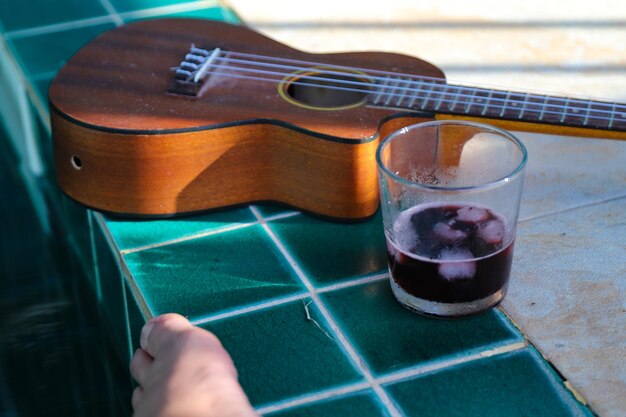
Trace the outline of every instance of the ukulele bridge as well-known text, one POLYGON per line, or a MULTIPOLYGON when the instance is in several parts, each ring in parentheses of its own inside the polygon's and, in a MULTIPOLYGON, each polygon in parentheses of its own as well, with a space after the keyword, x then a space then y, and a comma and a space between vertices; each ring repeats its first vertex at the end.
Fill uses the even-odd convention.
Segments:
POLYGON ((185 56, 182 62, 176 67, 171 68, 174 73, 174 82, 169 92, 175 94, 197 97, 206 81, 210 76, 211 70, 220 64, 216 62, 219 58, 223 50, 219 48, 211 50, 196 47, 192 44, 189 51, 185 56))

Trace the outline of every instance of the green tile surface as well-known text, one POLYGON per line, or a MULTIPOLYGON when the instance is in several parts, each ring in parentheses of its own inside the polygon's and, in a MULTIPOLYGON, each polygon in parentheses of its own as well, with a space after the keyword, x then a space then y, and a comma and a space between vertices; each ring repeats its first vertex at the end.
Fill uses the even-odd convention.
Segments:
POLYGON ((318 402, 273 413, 264 414, 269 417, 318 417, 341 416, 376 417, 388 417, 389 415, 385 409, 376 398, 374 392, 353 394, 335 399, 318 402))
POLYGON ((286 213, 296 211, 296 209, 285 205, 272 203, 262 203, 260 204, 255 204, 254 206, 262 216, 266 218, 269 217, 286 213))
POLYGON ((498 312, 494 311, 470 318, 454 320, 445 320, 422 317, 400 306, 391 293, 388 280, 357 286, 322 294, 322 298, 326 303, 341 327, 364 358, 375 374, 389 373, 404 368, 439 359, 457 357, 478 349, 486 350, 489 345, 497 344, 512 343, 521 339, 519 334, 512 329, 500 316, 498 312))
POLYGON ((90 40, 99 34, 106 30, 114 28, 113 23, 106 23, 94 26, 90 26, 34 36, 14 39, 8 41, 14 52, 24 71, 28 75, 33 75, 46 72, 57 71, 62 65, 67 60, 77 51, 90 40))
POLYGON ((135 296, 132 289, 129 284, 125 281, 126 306, 128 317, 128 330, 127 337, 130 344, 130 351, 133 352, 140 347, 139 340, 141 330, 146 321, 146 317, 135 296))
MULTIPOLYGON (((237 16, 229 9, 224 9, 220 7, 210 7, 206 8, 203 8, 178 12, 168 12, 160 15, 157 17, 165 17, 188 18, 207 19, 224 21, 233 23, 238 22, 237 16)), ((131 14, 131 18, 125 18, 126 21, 131 21, 136 19, 131 14)))
MULTIPOLYGON (((48 130, 44 125, 42 119, 39 117, 34 117, 35 132, 35 139, 37 143, 39 154, 48 178, 51 179, 54 168, 53 144, 51 136, 48 130)), ((30 109, 34 115, 37 113, 33 105, 30 109)), ((56 183, 54 185, 56 188, 56 183)))
POLYGON ((119 217, 107 217, 107 224, 120 250, 135 248, 190 236, 200 233, 205 233, 217 229, 257 221, 248 208, 240 208, 221 211, 203 215, 189 216, 175 219, 145 220, 124 219, 119 217))
POLYGON ((193 1, 167 0, 110 0, 113 7, 120 13, 124 12, 135 11, 153 8, 158 7, 168 6, 180 4, 193 4, 193 1))
POLYGON ((415 416, 482 417, 517 417, 592 416, 591 412, 574 399, 561 382, 532 349, 525 350, 478 360, 406 381, 387 385, 386 389, 407 415, 415 416))
POLYGON ((323 331, 307 318, 302 300, 280 306, 214 322, 203 326, 217 335, 226 349, 231 355, 239 373, 239 379, 252 404, 258 406, 350 383, 361 382, 362 378, 347 358, 335 339, 328 338, 332 332, 312 303, 308 306, 310 316, 325 330, 323 331))
POLYGON ((273 297, 301 292, 302 288, 284 260, 264 233, 262 227, 257 225, 170 245, 127 254, 125 258, 131 273, 144 294, 147 301, 154 314, 177 312, 195 319, 211 314, 267 300, 273 297))
POLYGON ((365 222, 349 224, 326 221, 303 215, 272 221, 269 225, 289 250, 310 280, 319 285, 329 284, 348 279, 381 273, 387 270, 386 248, 380 211, 376 216, 365 222))
POLYGON ((113 336, 114 342, 120 356, 126 360, 130 360, 131 348, 128 337, 128 302, 123 274, 100 226, 94 223, 93 232, 96 272, 96 295, 98 303, 104 314, 106 321, 105 326, 109 327, 110 331, 113 336))
POLYGON ((106 15, 106 11, 100 2, 96 1, 74 0, 55 0, 57 1, 43 0, 13 1, 6 0, 0 2, 0 21, 6 31, 12 31, 73 21, 81 19, 86 19, 106 15))
POLYGON ((48 99, 48 92, 50 85, 52 81, 52 78, 44 77, 46 78, 39 79, 33 82, 34 87, 35 91, 39 98, 41 102, 47 105, 48 99))
POLYGON ((0 198, 0 347, 0 386, 2 393, 0 400, 0 416, 84 416, 105 417, 130 415, 130 382, 127 376, 127 366, 114 355, 100 318, 94 314, 93 305, 87 280, 72 261, 66 232, 55 227, 50 236, 42 229, 22 181, 6 150, 7 141, 0 123, 0 195, 8 198, 0 198), (114 406, 113 396, 125 397, 122 407, 114 406))
POLYGON ((64 223, 70 234, 70 239, 74 242, 74 246, 76 250, 76 255, 91 279, 95 279, 93 266, 95 261, 94 254, 92 247, 91 224, 87 210, 82 206, 64 195, 57 194, 60 201, 64 223))

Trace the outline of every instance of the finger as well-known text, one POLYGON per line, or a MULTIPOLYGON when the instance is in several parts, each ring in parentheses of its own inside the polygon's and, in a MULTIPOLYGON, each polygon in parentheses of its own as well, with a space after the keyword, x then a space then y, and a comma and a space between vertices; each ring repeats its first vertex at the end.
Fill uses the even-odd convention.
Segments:
POLYGON ((140 385, 145 386, 148 378, 153 361, 152 357, 142 349, 138 349, 133 356, 130 363, 130 370, 131 374, 135 380, 140 385))
POLYGON ((143 395, 143 389, 141 386, 137 386, 133 392, 131 400, 133 411, 136 411, 143 395))
POLYGON ((143 349, 154 358, 158 355, 159 349, 174 342, 177 334, 192 327, 189 321, 181 315, 171 313, 158 316, 151 320, 143 327, 140 338, 140 344, 143 349))

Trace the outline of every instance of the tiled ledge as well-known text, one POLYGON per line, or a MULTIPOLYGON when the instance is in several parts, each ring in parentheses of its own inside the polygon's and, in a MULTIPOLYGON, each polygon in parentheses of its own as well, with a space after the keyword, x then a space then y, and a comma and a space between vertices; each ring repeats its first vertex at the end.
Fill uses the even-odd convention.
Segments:
MULTIPOLYGON (((193 322, 216 333, 235 359, 243 386, 255 406, 265 415, 337 415, 352 414, 377 416, 422 415, 592 415, 565 385, 593 394, 592 408, 608 415, 623 407, 621 400, 601 397, 611 389, 586 387, 583 381, 595 378, 593 360, 606 366, 607 355, 619 355, 622 350, 596 352, 588 357, 591 364, 578 373, 562 370, 589 348, 576 336, 589 334, 581 321, 573 335, 551 334, 552 340, 541 335, 547 318, 559 321, 571 306, 559 304, 545 316, 537 316, 555 304, 545 294, 535 299, 531 290, 539 286, 558 289, 568 279, 544 281, 540 275, 559 276, 569 273, 558 261, 602 262, 584 250, 587 229, 577 228, 577 219, 583 215, 604 232, 592 245, 617 248, 618 239, 602 221, 608 214, 618 218, 623 205, 626 149, 618 142, 522 135, 531 155, 511 291, 504 307, 525 334, 520 332, 500 309, 466 320, 440 321, 419 317, 401 308, 392 298, 387 282, 384 240, 379 216, 364 223, 347 225, 325 222, 275 206, 254 206, 175 220, 138 222, 111 218, 84 209, 59 193, 48 175, 40 182, 47 201, 67 229, 122 358, 128 359, 138 344, 139 329, 147 318, 173 310, 189 316, 193 322), (554 261, 540 264, 546 268, 539 271, 536 260, 554 252, 554 261), (567 340, 561 355, 552 355, 551 347, 567 340), (570 238, 559 240, 560 229, 573 231, 570 238), (542 353, 558 365, 558 373, 542 358, 542 353), (564 256, 560 247, 565 243, 570 251, 564 256), (537 234, 547 238, 537 245, 537 234)), ((106 0, 80 5, 69 23, 51 12, 43 23, 25 14, 9 25, 0 7, 0 19, 9 31, 5 38, 20 69, 35 113, 41 117, 37 136, 40 153, 49 170, 51 154, 45 95, 48 84, 61 62, 92 35, 121 23, 140 18, 172 14, 234 19, 234 14, 216 7, 216 2, 160 2, 156 8, 142 11, 133 0, 106 0), (47 46, 44 53, 34 56, 44 42, 47 46)), ((604 329, 621 329, 610 322, 600 321, 604 329)), ((582 305, 588 298, 581 295, 575 302, 582 305)), ((613 249, 608 258, 619 257, 619 251, 613 249)))

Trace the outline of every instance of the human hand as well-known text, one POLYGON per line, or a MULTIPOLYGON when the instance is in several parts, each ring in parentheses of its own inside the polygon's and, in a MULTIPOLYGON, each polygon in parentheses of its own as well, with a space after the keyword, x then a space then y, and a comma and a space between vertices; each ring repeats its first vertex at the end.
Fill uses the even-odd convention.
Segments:
POLYGON ((166 314, 154 318, 146 323, 142 329, 140 341, 141 347, 134 354, 130 364, 130 372, 139 385, 135 390, 132 397, 132 404, 136 417, 258 417, 251 406, 237 379, 237 372, 230 357, 216 336, 205 330, 194 326, 185 318, 177 314, 166 314))

